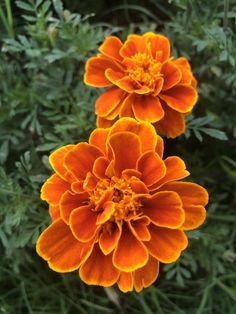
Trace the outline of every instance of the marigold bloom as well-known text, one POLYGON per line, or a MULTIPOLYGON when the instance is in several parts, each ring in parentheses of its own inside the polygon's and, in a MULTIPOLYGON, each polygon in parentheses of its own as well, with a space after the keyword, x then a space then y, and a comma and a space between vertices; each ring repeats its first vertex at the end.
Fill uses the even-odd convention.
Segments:
POLYGON ((194 183, 178 181, 189 174, 182 159, 174 156, 162 160, 163 148, 163 141, 155 132, 154 126, 145 122, 138 122, 131 118, 123 118, 118 121, 110 128, 99 128, 94 130, 89 139, 89 143, 80 143, 76 145, 67 145, 57 150, 50 155, 49 160, 55 172, 44 184, 41 191, 41 198, 49 203, 52 223, 40 236, 37 242, 37 253, 47 261, 50 268, 58 272, 69 272, 79 269, 80 278, 86 283, 94 285, 109 286, 117 283, 120 289, 124 292, 133 290, 140 291, 154 282, 158 276, 159 268, 159 262, 166 263, 171 263, 177 260, 183 250, 187 247, 188 241, 184 231, 193 229, 202 224, 205 218, 205 206, 208 200, 208 194, 204 188, 194 183))
POLYGON ((172 138, 177 136, 184 132, 185 128, 185 115, 191 111, 197 100, 198 96, 196 89, 196 80, 193 75, 189 64, 186 58, 181 57, 176 59, 170 56, 170 45, 169 41, 165 36, 149 32, 142 35, 129 35, 124 44, 117 37, 113 36, 107 37, 103 43, 99 48, 100 53, 96 57, 92 57, 87 61, 84 78, 84 82, 89 85, 96 87, 108 87, 96 101, 97 127, 110 127, 118 118, 125 117, 133 117, 140 121, 145 121, 153 123, 158 132, 172 138))

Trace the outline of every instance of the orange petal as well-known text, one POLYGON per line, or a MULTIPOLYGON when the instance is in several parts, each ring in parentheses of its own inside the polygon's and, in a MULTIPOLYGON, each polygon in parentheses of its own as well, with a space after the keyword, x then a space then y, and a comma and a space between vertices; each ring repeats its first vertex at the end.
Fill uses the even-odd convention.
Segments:
POLYGON ((146 264, 148 260, 148 253, 146 247, 135 237, 127 226, 123 225, 121 237, 120 237, 118 245, 115 250, 113 256, 113 262, 114 266, 120 270, 128 272, 133 271, 139 268, 140 268, 146 264))
POLYGON ((159 94, 161 91, 163 87, 164 81, 165 80, 161 77, 157 78, 157 79, 155 83, 155 86, 153 94, 153 96, 155 96, 159 95, 159 94))
POLYGON ((105 287, 110 286, 116 283, 119 277, 119 273, 121 273, 113 266, 112 259, 112 254, 106 255, 103 254, 98 245, 97 243, 94 247, 92 252, 88 259, 87 259, 81 267, 79 273, 81 278, 86 284, 103 286, 105 287))
POLYGON ((117 283, 120 290, 125 293, 133 290, 133 276, 132 272, 120 272, 120 276, 118 281, 117 283))
POLYGON ((128 77, 130 76, 124 76, 124 74, 120 72, 117 72, 112 69, 108 69, 105 71, 105 75, 107 79, 115 85, 117 86, 124 91, 131 93, 135 90, 135 87, 132 80, 128 77))
POLYGON ((70 184, 60 178, 57 174, 53 174, 43 185, 41 189, 41 199, 46 201, 51 205, 58 205, 61 197, 64 192, 70 189, 70 184))
POLYGON ((164 150, 164 142, 162 138, 158 135, 156 135, 158 140, 156 146, 155 150, 161 158, 163 158, 164 150))
POLYGON ((99 46, 99 51, 104 55, 108 57, 112 58, 118 61, 122 61, 123 58, 120 56, 119 51, 123 45, 119 38, 118 38, 114 36, 109 36, 109 38, 108 36, 100 47, 99 46))
POLYGON ((105 226, 105 227, 103 230, 101 235, 99 239, 99 244, 100 248, 105 255, 106 255, 112 252, 115 248, 120 238, 121 232, 121 228, 118 224, 110 222, 105 226))
POLYGON ((109 139, 109 144, 111 148, 113 154, 114 162, 114 168, 117 175, 120 176, 123 170, 126 169, 130 169, 134 168, 135 170, 137 159, 138 159, 141 152, 141 144, 139 138, 136 134, 129 132, 118 132, 120 133, 113 134, 109 139))
POLYGON ((84 192, 75 194, 70 192, 71 191, 66 191, 62 196, 61 200, 60 201, 60 211, 62 219, 67 223, 69 223, 69 219, 71 212, 75 209, 88 203, 89 199, 89 196, 87 192, 84 192))
POLYGON ((155 225, 163 227, 167 227, 173 229, 181 227, 185 220, 185 215, 184 211, 182 207, 182 202, 180 198, 177 193, 170 191, 162 191, 164 192, 159 192, 151 196, 151 198, 144 198, 142 203, 144 210, 144 214, 148 216, 155 225))
POLYGON ((196 228, 201 225, 204 221, 206 217, 206 212, 204 207, 208 202, 208 193, 204 188, 199 185, 193 183, 187 182, 174 182, 165 184, 162 189, 168 190, 172 190, 176 192, 181 198, 183 204, 183 208, 185 212, 185 220, 182 226, 182 229, 187 230, 191 230, 196 228))
POLYGON ((109 164, 109 161, 104 157, 100 157, 94 162, 93 169, 93 173, 97 178, 102 179, 106 178, 106 170, 109 164))
POLYGON ((182 76, 181 72, 178 67, 175 63, 171 61, 166 61, 162 66, 161 72, 163 75, 164 79, 164 83, 162 88, 163 90, 167 90, 178 84, 180 81, 182 76))
POLYGON ((173 87, 164 93, 159 94, 159 97, 164 100, 167 104, 168 106, 177 111, 182 113, 186 113, 192 110, 193 106, 197 103, 198 95, 196 89, 190 86, 182 85, 181 86, 180 84, 173 87))
POLYGON ((160 54, 158 54, 159 58, 157 59, 159 62, 163 62, 169 58, 170 56, 170 43, 167 37, 164 36, 159 34, 155 34, 151 32, 149 32, 144 34, 144 37, 148 39, 148 43, 149 41, 151 44, 151 49, 153 58, 156 58, 157 52, 161 51, 162 52, 161 56, 160 54))
POLYGON ((84 78, 84 83, 91 86, 98 87, 106 87, 113 84, 106 78, 105 74, 105 70, 109 68, 109 69, 113 69, 115 71, 121 71, 122 69, 116 62, 112 60, 105 57, 97 56, 99 57, 92 57, 86 62, 84 78))
POLYGON ((134 118, 134 115, 132 107, 132 93, 130 96, 129 93, 127 97, 126 97, 121 105, 119 116, 120 118, 125 117, 130 117, 134 118))
POLYGON ((149 218, 144 216, 137 219, 134 219, 128 222, 130 229, 136 238, 137 238, 142 241, 149 241, 151 237, 147 226, 150 222, 149 218))
POLYGON ((52 153, 49 157, 49 161, 51 165, 54 170, 63 180, 68 181, 73 181, 73 177, 72 176, 67 170, 64 166, 63 161, 66 154, 73 149, 75 145, 67 145, 58 149, 52 153))
POLYGON ((141 142, 141 146, 142 152, 144 152, 148 150, 155 150, 157 145, 158 141, 162 142, 160 137, 156 134, 154 127, 150 124, 146 122, 138 122, 134 119, 126 117, 126 118, 119 119, 112 127, 110 132, 110 136, 116 133, 121 132, 127 131, 136 134, 139 138, 141 142))
MULTIPOLYGON (((96 100, 95 109, 95 113, 100 116, 103 117, 105 117, 109 115, 116 107, 120 106, 121 103, 124 95, 125 95, 125 92, 122 90, 116 87, 111 87, 99 96, 100 97, 96 100)), ((115 118, 114 116, 113 120, 115 118)))
POLYGON ((96 120, 96 124, 98 128, 108 128, 113 125, 113 124, 116 120, 117 119, 111 120, 110 120, 97 116, 96 120))
POLYGON ((77 178, 80 179, 85 179, 87 173, 92 171, 94 162, 98 157, 102 156, 102 152, 96 147, 90 144, 84 143, 80 143, 74 147, 66 156, 64 160, 65 167, 77 178))
POLYGON ((159 273, 159 262, 151 256, 149 256, 149 259, 146 265, 143 267, 137 270, 133 273, 134 281, 134 286, 136 291, 139 292, 144 288, 148 287, 149 286, 156 281, 157 278, 159 273))
POLYGON ((187 248, 188 240, 184 232, 180 230, 169 229, 167 228, 158 227, 153 224, 149 226, 149 231, 151 234, 151 239, 149 242, 145 242, 145 244, 148 249, 150 254, 155 258, 164 263, 171 263, 175 261, 180 257, 181 251, 187 248))
POLYGON ((165 176, 166 172, 166 167, 163 161, 159 156, 158 154, 152 151, 148 151, 141 156, 137 162, 137 168, 142 174, 141 180, 148 186, 152 185, 165 176))
POLYGON ((87 242, 93 239, 98 229, 98 226, 96 225, 97 215, 91 208, 91 205, 86 205, 73 210, 70 216, 69 222, 71 230, 73 234, 79 241, 83 242, 87 242))
POLYGON ((75 239, 71 232, 69 226, 59 219, 51 224, 40 236, 37 241, 36 249, 38 254, 39 255, 48 262, 50 268, 58 272, 70 272, 78 269, 81 264, 87 257, 90 253, 92 249, 93 245, 91 242, 86 243, 82 243, 75 239))
POLYGON ((166 174, 163 178, 151 187, 150 188, 151 190, 155 190, 156 189, 162 185, 168 182, 169 182, 182 179, 188 176, 189 174, 190 173, 186 170, 186 166, 183 160, 180 158, 176 156, 173 156, 166 158, 164 161, 167 169, 166 174))
POLYGON ((126 40, 121 49, 120 50, 120 55, 124 58, 129 58, 135 55, 136 53, 141 52, 140 50, 141 46, 140 45, 142 40, 140 36, 138 40, 136 38, 135 40, 133 39, 129 40, 131 39, 126 40))
POLYGON ((122 173, 122 177, 124 177, 126 179, 130 179, 132 177, 141 178, 141 173, 138 171, 134 169, 125 169, 122 173))
POLYGON ((98 225, 103 224, 109 220, 114 212, 115 212, 115 203, 111 201, 107 201, 103 206, 103 210, 99 215, 98 213, 96 224, 98 225))
POLYGON ((134 94, 129 97, 132 97, 132 106, 134 114, 136 119, 140 121, 146 121, 152 123, 158 121, 163 118, 164 114, 159 98, 151 95, 136 95, 134 94))
POLYGON ((58 205, 52 206, 54 205, 50 205, 49 208, 49 213, 52 220, 53 221, 58 220, 56 219, 60 218, 60 210, 58 205))
POLYGON ((130 179, 129 183, 132 190, 136 195, 137 196, 139 194, 147 194, 149 191, 145 184, 139 179, 137 178, 134 178, 130 179))
POLYGON ((186 58, 182 57, 174 60, 172 61, 178 66, 182 73, 182 77, 180 81, 180 84, 192 85, 191 84, 193 76, 190 65, 186 58))
POLYGON ((89 140, 89 144, 90 144, 97 147, 98 148, 105 154, 106 154, 106 144, 107 138, 109 131, 108 129, 98 128, 96 128, 90 135, 89 140))
POLYGON ((73 193, 80 193, 84 192, 84 188, 83 186, 84 182, 83 180, 79 180, 74 182, 71 184, 71 189, 73 193))
POLYGON ((165 107, 163 104, 163 107, 165 114, 163 118, 161 120, 154 124, 155 127, 158 132, 159 133, 165 135, 169 138, 174 138, 184 133, 185 129, 185 121, 184 114, 178 112, 165 105, 165 107))

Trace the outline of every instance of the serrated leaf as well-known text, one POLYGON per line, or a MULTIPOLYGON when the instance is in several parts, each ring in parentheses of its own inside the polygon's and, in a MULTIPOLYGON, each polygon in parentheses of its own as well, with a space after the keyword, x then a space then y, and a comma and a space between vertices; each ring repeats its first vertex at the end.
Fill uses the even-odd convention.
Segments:
POLYGON ((226 134, 222 131, 216 129, 208 128, 201 128, 201 131, 210 136, 214 138, 216 138, 220 140, 228 140, 228 138, 226 134))
POLYGON ((34 7, 30 4, 26 2, 22 1, 16 1, 16 5, 20 8, 26 10, 26 11, 35 12, 35 11, 34 7))

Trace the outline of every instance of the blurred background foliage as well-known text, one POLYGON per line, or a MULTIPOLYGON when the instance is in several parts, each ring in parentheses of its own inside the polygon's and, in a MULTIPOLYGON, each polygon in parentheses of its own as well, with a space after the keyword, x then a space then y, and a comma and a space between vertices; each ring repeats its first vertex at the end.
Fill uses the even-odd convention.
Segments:
POLYGON ((120 0, 89 0, 85 1, 37 0, 11 1, 0 0, 0 200, 0 313, 13 314, 126 313, 193 314, 236 313, 236 197, 235 193, 236 171, 236 0, 142 0, 138 1, 120 0), (207 222, 197 231, 189 232, 190 244, 177 263, 163 266, 157 283, 141 293, 121 294, 115 290, 108 292, 99 287, 88 287, 81 282, 75 273, 62 275, 50 271, 45 263, 35 253, 35 242, 39 234, 49 223, 47 207, 39 198, 40 187, 51 171, 48 162, 48 156, 55 148, 87 139, 89 132, 95 127, 94 102, 100 92, 83 84, 82 78, 86 59, 97 52, 98 45, 110 34, 119 35, 123 40, 131 32, 142 33, 148 31, 160 32, 170 37, 173 55, 188 57, 199 83, 198 87, 200 98, 193 114, 189 115, 186 134, 175 140, 166 140, 166 155, 181 155, 192 174, 191 179, 203 185, 210 191, 207 222))

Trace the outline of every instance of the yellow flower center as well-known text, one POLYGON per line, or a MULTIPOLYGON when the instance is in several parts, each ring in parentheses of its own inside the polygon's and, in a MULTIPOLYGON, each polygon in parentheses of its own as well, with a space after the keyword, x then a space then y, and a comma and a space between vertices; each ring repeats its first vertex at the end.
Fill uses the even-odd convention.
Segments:
POLYGON ((137 194, 131 189, 130 181, 123 178, 118 178, 114 176, 110 179, 105 179, 100 181, 97 185, 95 189, 90 197, 91 202, 96 206, 99 204, 102 209, 104 204, 108 201, 114 202, 115 209, 110 218, 110 221, 128 219, 139 214, 140 214, 141 203, 138 199, 137 194))
POLYGON ((130 61, 127 66, 127 71, 129 76, 137 85, 137 87, 144 86, 146 86, 153 90, 155 89, 157 79, 161 77, 162 75, 160 72, 162 64, 156 60, 152 58, 152 56, 148 54, 139 52, 132 57, 131 57, 130 61))

